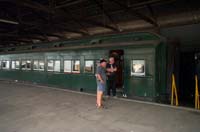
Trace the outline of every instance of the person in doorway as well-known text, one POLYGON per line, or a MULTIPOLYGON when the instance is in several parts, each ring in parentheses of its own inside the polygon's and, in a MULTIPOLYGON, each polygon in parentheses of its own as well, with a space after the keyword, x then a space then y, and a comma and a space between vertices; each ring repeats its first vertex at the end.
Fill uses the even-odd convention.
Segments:
POLYGON ((110 57, 109 60, 109 62, 106 67, 108 80, 108 85, 107 94, 109 98, 111 94, 110 93, 111 89, 112 91, 113 98, 114 97, 116 97, 116 78, 117 66, 116 66, 114 57, 110 57))
POLYGON ((102 104, 103 93, 105 92, 106 86, 106 67, 107 61, 105 59, 101 59, 100 62, 100 64, 97 68, 96 74, 97 82, 97 100, 96 102, 97 108, 102 108, 103 105, 102 104))

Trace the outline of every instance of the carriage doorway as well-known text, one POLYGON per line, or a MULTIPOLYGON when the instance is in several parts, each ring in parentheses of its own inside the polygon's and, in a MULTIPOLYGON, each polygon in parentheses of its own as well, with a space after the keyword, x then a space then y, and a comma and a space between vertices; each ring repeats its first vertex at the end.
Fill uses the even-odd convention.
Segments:
POLYGON ((116 84, 117 90, 121 89, 123 88, 124 76, 123 78, 124 59, 124 51, 122 50, 110 50, 109 53, 109 57, 114 57, 115 59, 115 63, 117 66, 117 77, 116 82, 117 80, 116 84))
POLYGON ((195 58, 195 52, 191 52, 192 51, 188 52, 181 52, 180 61, 180 79, 179 83, 180 87, 179 94, 180 101, 180 105, 185 106, 192 107, 194 106, 195 84, 195 73, 196 69, 195 58))

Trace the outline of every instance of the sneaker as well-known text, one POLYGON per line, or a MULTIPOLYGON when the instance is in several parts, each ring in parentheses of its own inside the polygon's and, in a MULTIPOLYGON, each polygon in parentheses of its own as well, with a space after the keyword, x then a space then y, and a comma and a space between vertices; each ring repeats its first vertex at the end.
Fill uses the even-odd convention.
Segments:
POLYGON ((106 106, 102 105, 101 106, 97 106, 97 109, 108 109, 106 106))

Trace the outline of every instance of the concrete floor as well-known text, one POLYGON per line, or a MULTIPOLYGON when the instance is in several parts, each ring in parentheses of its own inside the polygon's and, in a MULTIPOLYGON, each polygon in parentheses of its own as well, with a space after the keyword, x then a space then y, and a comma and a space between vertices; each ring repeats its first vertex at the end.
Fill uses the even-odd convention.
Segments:
POLYGON ((153 105, 135 102, 126 101, 115 99, 106 100, 105 104, 107 105, 108 109, 97 110, 95 106, 95 97, 93 96, 76 93, 53 89, 45 87, 40 87, 32 85, 27 85, 12 83, 1 81, 0 84, 0 132, 200 132, 200 113, 193 111, 160 106, 153 105))

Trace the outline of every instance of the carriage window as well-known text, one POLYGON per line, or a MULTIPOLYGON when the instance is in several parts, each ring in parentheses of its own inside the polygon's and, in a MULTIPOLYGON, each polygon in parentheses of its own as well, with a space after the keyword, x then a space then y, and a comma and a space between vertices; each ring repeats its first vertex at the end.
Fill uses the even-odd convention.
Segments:
POLYGON ((69 73, 71 73, 72 69, 71 63, 72 64, 71 60, 65 60, 64 63, 64 72, 69 73))
POLYGON ((23 60, 21 66, 23 71, 24 70, 31 70, 31 61, 29 60, 25 60, 27 61, 23 60))
POLYGON ((31 61, 29 59, 26 63, 27 67, 26 66, 27 70, 31 70, 31 61))
POLYGON ((85 65, 84 70, 86 73, 93 73, 94 71, 94 61, 90 60, 86 60, 88 61, 85 61, 85 65))
POLYGON ((33 64, 33 68, 34 70, 38 70, 39 69, 39 65, 38 60, 34 60, 33 64))
POLYGON ((20 67, 20 62, 19 61, 15 61, 15 69, 19 69, 20 67))
POLYGON ((9 69, 10 67, 10 61, 2 61, 2 68, 5 69, 9 69))
POLYGON ((11 69, 15 69, 15 61, 12 61, 11 64, 11 69))
POLYGON ((132 71, 131 69, 131 75, 134 76, 145 76, 145 60, 133 60, 132 63, 132 69, 131 67, 132 71))
POLYGON ((54 71, 56 72, 60 72, 60 62, 61 61, 57 60, 55 61, 54 62, 54 71))
POLYGON ((12 61, 11 64, 11 68, 14 69, 19 69, 19 61, 12 61))
POLYGON ((54 61, 52 60, 48 60, 48 62, 47 66, 48 64, 47 69, 49 71, 53 71, 54 69, 54 61))
POLYGON ((23 70, 26 69, 26 61, 22 61, 21 67, 23 70))
POLYGON ((72 71, 74 73, 80 73, 80 61, 78 60, 73 60, 72 67, 73 68, 72 71))
POLYGON ((39 62, 39 70, 44 70, 44 62, 45 61, 41 60, 39 62))
POLYGON ((47 70, 50 71, 60 72, 60 60, 48 60, 48 65, 47 70))
POLYGON ((42 60, 34 60, 33 67, 34 70, 42 70, 40 71, 44 70, 44 61, 42 60))

